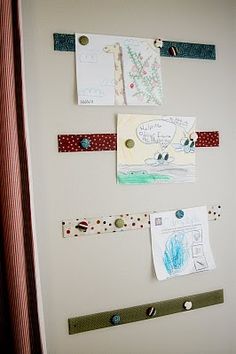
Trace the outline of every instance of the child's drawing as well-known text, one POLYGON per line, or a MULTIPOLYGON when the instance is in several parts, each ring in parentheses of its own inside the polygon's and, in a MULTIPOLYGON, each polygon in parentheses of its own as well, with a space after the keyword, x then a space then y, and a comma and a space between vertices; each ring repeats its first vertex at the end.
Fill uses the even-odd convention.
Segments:
POLYGON ((158 152, 154 154, 153 158, 149 158, 145 159, 145 164, 154 166, 163 165, 163 164, 167 165, 171 162, 174 161, 174 158, 170 156, 168 152, 160 153, 162 152, 158 152))
POLYGON ((151 45, 147 42, 146 43, 142 42, 142 48, 136 48, 132 43, 128 44, 126 48, 130 62, 132 64, 128 74, 129 84, 129 88, 133 91, 131 94, 132 98, 137 98, 140 103, 161 104, 162 88, 160 73, 160 61, 158 57, 153 58, 153 49, 151 45), (147 55, 143 55, 144 52, 147 55))
POLYGON ((169 212, 155 213, 150 215, 151 225, 152 249, 155 271, 158 279, 161 280, 176 276, 214 269, 215 265, 209 242, 208 227, 208 216, 206 207, 198 207, 196 208, 184 209, 183 218, 178 219, 175 212, 169 212))
POLYGON ((168 274, 173 275, 183 270, 188 261, 188 250, 186 236, 184 232, 178 232, 180 233, 175 233, 167 240, 163 257, 163 261, 168 274))
POLYGON ((120 105, 126 105, 125 88, 124 75, 123 66, 122 49, 119 43, 114 43, 116 44, 104 46, 104 51, 107 53, 111 53, 113 54, 114 62, 114 73, 115 93, 115 104, 120 105))
POLYGON ((120 184, 138 184, 182 182, 193 182, 195 178, 195 144, 196 140, 195 127, 195 118, 191 117, 185 117, 142 115, 118 115, 117 140, 117 179, 120 184), (133 139, 134 145, 131 149, 126 146, 126 140, 133 139))
POLYGON ((153 39, 148 39, 127 37, 83 34, 76 34, 75 38, 76 42, 76 68, 78 99, 78 104, 89 105, 154 105, 161 104, 162 100, 162 88, 160 58, 160 48, 156 46, 153 39), (82 35, 88 37, 88 43, 84 45, 80 43, 79 39, 82 35))
POLYGON ((173 148, 174 147, 176 151, 184 151, 186 153, 194 153, 195 151, 195 145, 197 138, 196 134, 192 134, 191 136, 185 136, 185 137, 181 139, 180 143, 173 144, 173 148))

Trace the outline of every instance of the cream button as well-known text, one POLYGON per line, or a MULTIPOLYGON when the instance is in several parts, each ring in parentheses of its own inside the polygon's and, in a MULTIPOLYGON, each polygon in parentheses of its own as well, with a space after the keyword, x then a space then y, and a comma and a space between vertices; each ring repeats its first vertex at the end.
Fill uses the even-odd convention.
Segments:
POLYGON ((193 305, 191 301, 188 301, 184 302, 183 306, 185 309, 185 310, 189 311, 187 310, 191 310, 193 305))

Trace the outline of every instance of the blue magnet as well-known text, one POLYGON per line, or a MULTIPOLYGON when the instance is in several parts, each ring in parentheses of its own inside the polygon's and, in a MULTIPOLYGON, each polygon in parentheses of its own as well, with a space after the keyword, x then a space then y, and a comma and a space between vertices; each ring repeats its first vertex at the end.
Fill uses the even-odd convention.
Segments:
POLYGON ((180 219, 184 217, 184 211, 182 210, 177 210, 175 214, 178 219, 180 219))
POLYGON ((83 138, 80 142, 80 146, 85 149, 88 149, 91 145, 91 141, 87 138, 83 138))
POLYGON ((116 315, 113 315, 111 319, 111 323, 114 325, 118 325, 120 323, 121 319, 120 315, 118 314, 114 314, 116 315))

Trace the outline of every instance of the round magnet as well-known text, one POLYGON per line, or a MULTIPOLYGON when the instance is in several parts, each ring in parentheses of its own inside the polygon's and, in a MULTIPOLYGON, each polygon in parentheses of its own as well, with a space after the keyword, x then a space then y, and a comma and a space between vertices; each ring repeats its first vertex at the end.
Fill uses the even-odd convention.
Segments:
POLYGON ((190 134, 190 139, 194 141, 195 142, 196 142, 198 138, 198 134, 195 132, 194 132, 190 134))
POLYGON ((90 148, 91 144, 91 143, 90 139, 86 138, 83 138, 80 142, 80 146, 85 149, 86 149, 90 148))
POLYGON ((118 228, 122 228, 124 225, 124 220, 120 218, 119 218, 115 220, 115 226, 118 228))
POLYGON ((184 309, 187 310, 187 311, 192 309, 193 305, 191 301, 185 301, 183 305, 184 309))
POLYGON ((129 148, 129 149, 134 147, 135 143, 133 139, 127 139, 125 142, 126 147, 129 148))
POLYGON ((110 321, 112 321, 110 322, 114 325, 118 325, 121 321, 121 318, 119 314, 116 314, 112 316, 110 321))
POLYGON ((149 307, 146 312, 147 316, 150 317, 154 317, 155 316, 157 312, 155 308, 156 307, 151 306, 153 307, 149 307))
POLYGON ((84 232, 86 232, 88 228, 88 222, 85 220, 81 220, 83 221, 80 221, 76 227, 77 229, 78 227, 79 231, 84 232))
POLYGON ((154 46, 157 48, 161 48, 163 45, 163 41, 160 39, 155 39, 154 42, 154 46))
POLYGON ((184 211, 182 210, 177 210, 175 214, 178 219, 179 219, 183 218, 184 214, 184 211))
POLYGON ((170 46, 172 47, 169 47, 168 51, 171 57, 172 56, 177 56, 178 55, 178 51, 176 47, 174 46, 170 46))
POLYGON ((83 35, 84 36, 80 36, 79 39, 79 43, 82 45, 87 45, 89 42, 89 40, 87 36, 83 35))

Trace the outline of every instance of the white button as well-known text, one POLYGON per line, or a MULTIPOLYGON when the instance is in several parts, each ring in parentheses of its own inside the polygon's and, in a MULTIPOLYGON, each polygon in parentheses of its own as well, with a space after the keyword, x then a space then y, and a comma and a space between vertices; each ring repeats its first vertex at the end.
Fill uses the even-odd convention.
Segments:
POLYGON ((193 304, 192 303, 191 301, 186 301, 184 304, 184 305, 185 310, 189 310, 192 309, 193 304))
POLYGON ((198 137, 197 133, 195 132, 194 132, 190 134, 190 139, 192 139, 195 143, 197 141, 198 137))

